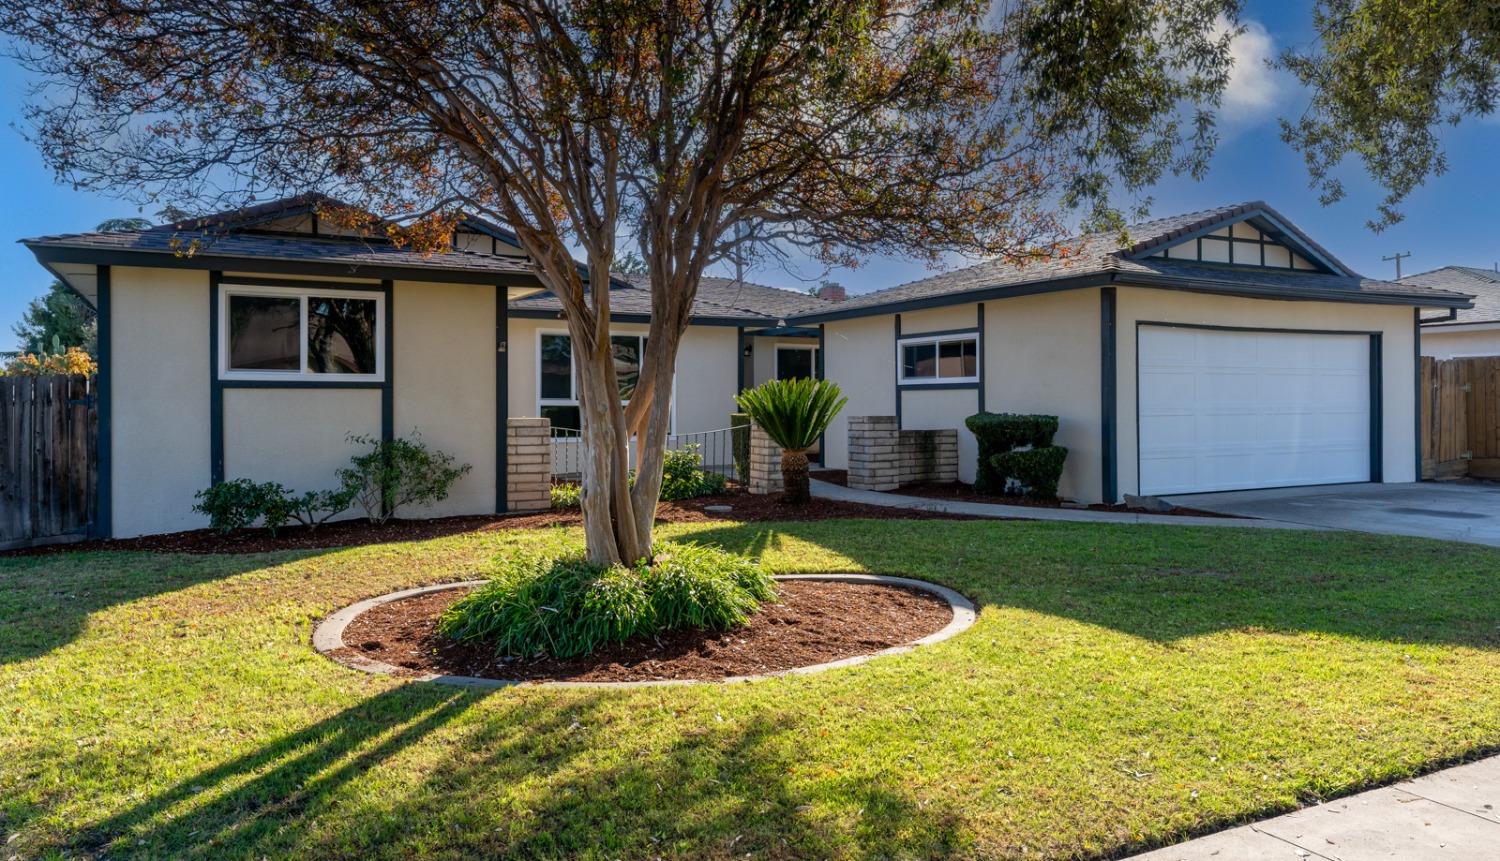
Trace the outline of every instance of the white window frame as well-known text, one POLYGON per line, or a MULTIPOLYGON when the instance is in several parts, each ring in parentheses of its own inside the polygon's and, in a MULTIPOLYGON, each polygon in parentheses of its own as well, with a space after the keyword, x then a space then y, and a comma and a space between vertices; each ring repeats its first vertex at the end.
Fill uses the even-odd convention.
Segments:
MULTIPOLYGON (((539 417, 543 407, 581 407, 577 391, 577 375, 574 357, 570 349, 570 372, 573 395, 571 399, 543 398, 541 394, 542 386, 542 341, 545 336, 563 336, 571 338, 571 333, 565 329, 548 329, 536 329, 534 352, 535 373, 534 377, 536 413, 539 417)), ((678 427, 677 414, 676 369, 674 365, 673 380, 673 394, 670 416, 670 424, 673 429, 678 427)), ((633 336, 643 341, 649 336, 648 332, 622 332, 610 331, 610 338, 633 336)), ((622 406, 628 404, 628 400, 621 400, 622 406)), ((644 350, 640 352, 644 360, 644 350)))
POLYGON ((220 285, 218 296, 218 375, 220 380, 273 381, 295 382, 384 383, 386 376, 386 305, 384 292, 373 290, 353 290, 342 287, 333 288, 313 282, 306 287, 281 287, 246 285, 227 282, 220 285), (297 370, 256 370, 234 369, 230 367, 229 302, 231 296, 252 296, 282 298, 295 297, 300 299, 300 311, 298 343, 301 368, 297 370), (343 374, 312 371, 308 365, 307 337, 308 331, 308 300, 310 296, 367 299, 376 302, 375 374, 343 374))
POLYGON ((796 343, 776 342, 774 346, 772 379, 781 380, 779 368, 781 350, 793 350, 808 351, 813 353, 811 364, 814 379, 817 377, 818 347, 814 345, 796 343))
POLYGON ((982 347, 977 330, 936 335, 919 335, 903 336, 897 340, 896 353, 896 372, 899 385, 906 386, 969 384, 979 384, 979 374, 983 360, 982 347), (971 341, 975 344, 976 374, 971 376, 961 376, 907 377, 905 373, 904 352, 908 346, 930 344, 934 346, 938 361, 937 370, 941 374, 941 345, 945 343, 960 342, 971 341))

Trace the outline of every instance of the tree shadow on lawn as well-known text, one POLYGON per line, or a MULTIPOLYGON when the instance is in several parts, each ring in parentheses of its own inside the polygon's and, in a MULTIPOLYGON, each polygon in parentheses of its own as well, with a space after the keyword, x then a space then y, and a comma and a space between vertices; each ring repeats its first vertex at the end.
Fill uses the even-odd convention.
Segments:
POLYGON ((851 560, 866 571, 915 577, 955 587, 981 605, 1023 608, 1101 626, 1152 641, 1167 642, 1226 630, 1259 629, 1281 632, 1318 632, 1384 641, 1459 645, 1489 650, 1500 650, 1500 550, 1472 545, 1355 533, 1059 523, 927 521, 905 525, 907 541, 892 540, 890 522, 844 521, 831 526, 825 523, 756 524, 694 532, 684 538, 762 557, 786 538, 802 539, 851 560))
POLYGON ((264 555, 182 556, 146 553, 61 554, 0 558, 0 665, 25 661, 44 655, 77 639, 92 614, 111 607, 192 587, 205 582, 230 579, 245 573, 317 553, 264 555))
POLYGON ((688 703, 695 718, 662 713, 674 733, 657 749, 611 737, 611 698, 636 697, 612 707, 661 708, 638 693, 481 692, 414 683, 393 689, 234 760, 196 775, 78 834, 68 849, 90 856, 204 859, 283 857, 335 858, 610 857, 821 857, 857 846, 856 856, 946 857, 961 846, 957 816, 916 802, 882 780, 856 775, 850 763, 817 763, 817 797, 831 797, 823 819, 811 812, 809 793, 791 785, 804 762, 784 720, 763 713, 683 730, 681 721, 703 720, 713 707, 688 703), (407 749, 424 743, 433 748, 415 769, 392 762, 407 749), (470 710, 489 697, 484 713, 470 710))

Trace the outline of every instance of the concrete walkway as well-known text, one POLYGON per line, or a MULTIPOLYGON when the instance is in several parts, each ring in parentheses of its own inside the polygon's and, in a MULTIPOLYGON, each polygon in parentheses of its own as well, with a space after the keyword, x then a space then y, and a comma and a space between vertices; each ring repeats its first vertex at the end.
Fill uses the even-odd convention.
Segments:
POLYGON ((1366 861, 1370 859, 1400 859, 1404 861, 1500 861, 1500 757, 1493 757, 1387 787, 1359 794, 1132 857, 1129 861, 1261 861, 1265 859, 1325 859, 1329 861, 1366 861))
POLYGON ((1189 507, 1232 515, 1363 532, 1423 537, 1500 546, 1500 483, 1454 481, 1389 484, 1358 484, 1243 491, 1169 497, 1169 501, 1189 507))
POLYGON ((1225 517, 1221 518, 1174 515, 1159 515, 1125 512, 1021 506, 933 499, 882 492, 852 489, 845 486, 813 479, 811 489, 813 497, 887 507, 997 518, 1081 522, 1154 524, 1180 526, 1238 527, 1282 529, 1316 529, 1316 527, 1277 521, 1225 517))

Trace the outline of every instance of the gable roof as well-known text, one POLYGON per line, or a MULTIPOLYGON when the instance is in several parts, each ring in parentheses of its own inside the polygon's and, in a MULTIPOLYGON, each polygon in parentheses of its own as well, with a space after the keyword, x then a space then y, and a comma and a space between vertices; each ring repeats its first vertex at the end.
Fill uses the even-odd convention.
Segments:
POLYGON ((1467 296, 1442 289, 1368 279, 1353 272, 1264 202, 1255 201, 1136 223, 1125 229, 1130 244, 1122 244, 1119 233, 1083 234, 1058 243, 1071 253, 1018 263, 994 260, 847 299, 831 310, 799 316, 795 322, 801 323, 877 314, 1112 283, 1162 287, 1268 298, 1343 301, 1452 307, 1467 305, 1467 296), (1227 265, 1148 256, 1152 251, 1239 221, 1250 221, 1330 269, 1324 272, 1227 265))
MULTIPOLYGON (((731 279, 705 276, 701 280, 691 313, 696 322, 729 325, 776 325, 789 317, 817 312, 835 306, 832 302, 809 294, 731 279)), ((651 297, 649 286, 642 278, 616 275, 614 279, 616 286, 611 292, 611 309, 614 320, 643 321, 650 317, 651 297)), ((561 303, 553 293, 545 292, 513 301, 509 305, 512 316, 553 319, 561 315, 561 303)))
POLYGON ((1473 296, 1473 308, 1457 310, 1455 319, 1446 319, 1423 323, 1424 326, 1436 327, 1483 323, 1500 322, 1500 271, 1460 266, 1450 266, 1401 278, 1402 284, 1461 292, 1473 296))

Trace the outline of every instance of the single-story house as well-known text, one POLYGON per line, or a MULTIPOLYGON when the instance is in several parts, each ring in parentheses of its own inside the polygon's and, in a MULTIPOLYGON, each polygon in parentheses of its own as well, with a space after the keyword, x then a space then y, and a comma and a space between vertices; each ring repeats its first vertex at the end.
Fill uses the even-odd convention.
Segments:
POLYGON ((1061 424, 1055 443, 1070 449, 1059 492, 1082 502, 1116 502, 1126 493, 1156 495, 1348 482, 1411 482, 1419 477, 1418 357, 1422 316, 1470 306, 1467 294, 1423 285, 1380 281, 1359 276, 1266 203, 1254 201, 1130 226, 1128 248, 1116 234, 1083 235, 1062 243, 1075 253, 1038 263, 989 262, 867 294, 789 322, 823 327, 826 376, 840 383, 851 401, 826 436, 825 466, 847 465, 847 423, 850 416, 896 415, 903 429, 959 428, 960 478, 972 481, 977 461, 975 440, 963 427, 963 418, 978 411, 1056 414, 1061 424))
MULTIPOLYGON (((687 435, 726 428, 737 391, 774 377, 823 376, 840 382, 850 402, 825 439, 824 466, 846 467, 849 416, 897 416, 903 429, 959 428, 961 478, 972 481, 978 456, 963 418, 979 410, 1059 415, 1058 443, 1071 449, 1060 492, 1081 502, 1116 501, 1125 493, 1164 494, 1340 482, 1416 480, 1419 454, 1416 363, 1423 319, 1470 307, 1469 295, 1440 287, 1363 279, 1265 203, 1250 203, 1134 225, 1123 249, 1118 234, 1077 237, 1065 257, 1019 265, 995 261, 841 301, 724 279, 704 279, 678 361, 673 433, 687 435)), ((192 509, 195 493, 219 480, 246 477, 304 490, 328 487, 351 453, 350 433, 387 438, 419 430, 428 443, 473 466, 448 499, 419 514, 438 515, 506 511, 506 418, 542 415, 564 430, 577 424, 569 345, 555 297, 546 294, 510 231, 475 219, 461 225, 447 254, 426 255, 319 222, 328 199, 309 195, 139 231, 75 234, 23 240, 40 262, 100 311, 100 533, 121 537, 205 526, 192 509)), ((612 280, 612 330, 621 376, 627 383, 648 322, 649 290, 618 276, 612 280)))
POLYGON ((1453 310, 1424 320, 1422 326, 1422 355, 1440 359, 1500 356, 1500 270, 1457 266, 1449 266, 1431 271, 1408 276, 1399 283, 1455 291, 1473 296, 1473 308, 1453 310))
MULTIPOLYGON (((220 480, 246 477, 303 491, 335 486, 335 472, 355 451, 350 434, 386 438, 419 431, 427 443, 472 466, 445 501, 413 513, 434 516, 506 511, 506 418, 544 415, 560 428, 578 428, 567 333, 556 306, 508 230, 474 219, 463 223, 449 253, 426 255, 328 223, 318 215, 337 202, 312 194, 143 230, 46 236, 22 241, 43 265, 99 311, 99 534, 123 537, 201 527, 207 519, 192 510, 195 493, 220 480)), ((691 434, 727 428, 738 390, 770 378, 817 374, 819 331, 788 326, 784 318, 829 305, 817 296, 721 279, 704 279, 679 356, 673 432, 691 434)), ((650 292, 619 276, 612 281, 612 330, 623 380, 639 357, 650 292)))

